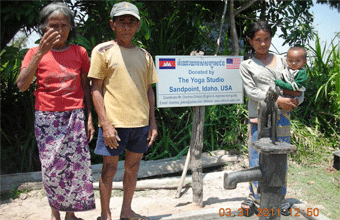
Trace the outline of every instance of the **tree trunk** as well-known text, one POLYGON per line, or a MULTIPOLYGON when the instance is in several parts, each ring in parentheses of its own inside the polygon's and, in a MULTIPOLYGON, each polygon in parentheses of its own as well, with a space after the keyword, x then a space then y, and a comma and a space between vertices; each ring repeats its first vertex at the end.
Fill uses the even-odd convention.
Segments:
MULTIPOLYGON (((216 47, 215 56, 218 55, 220 44, 222 31, 223 25, 225 18, 225 16, 227 8, 227 4, 228 0, 223 0, 225 1, 224 8, 221 20, 220 29, 217 41, 216 47)), ((224 43, 227 44, 227 42, 224 43)))
POLYGON ((201 158, 203 145, 203 129, 204 125, 205 107, 203 106, 193 107, 194 112, 192 130, 191 144, 190 148, 191 160, 192 180, 193 198, 193 202, 203 208, 203 185, 202 166, 202 162, 201 158))
POLYGON ((240 55, 239 54, 239 45, 237 32, 236 27, 235 17, 244 10, 250 7, 253 3, 257 1, 258 0, 253 0, 245 1, 245 3, 240 7, 236 10, 234 10, 234 0, 229 0, 230 2, 229 12, 230 16, 230 30, 232 38, 233 55, 236 56, 240 55))
POLYGON ((232 38, 233 55, 236 56, 240 55, 239 54, 239 46, 237 33, 236 26, 235 18, 234 5, 234 0, 230 0, 230 8, 229 6, 230 12, 229 10, 230 18, 230 30, 232 38))
POLYGON ((264 20, 266 15, 266 3, 264 0, 261 2, 261 6, 260 19, 264 20))

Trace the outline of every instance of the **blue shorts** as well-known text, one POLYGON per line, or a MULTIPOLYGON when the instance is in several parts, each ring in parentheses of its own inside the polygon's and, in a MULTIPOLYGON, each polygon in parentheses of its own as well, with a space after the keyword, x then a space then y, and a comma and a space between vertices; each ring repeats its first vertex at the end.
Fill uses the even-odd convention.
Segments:
POLYGON ((149 127, 150 126, 144 126, 146 127, 134 128, 116 128, 118 135, 121 140, 122 141, 118 141, 119 147, 118 145, 117 149, 112 149, 105 145, 104 141, 102 128, 100 126, 98 133, 98 138, 95 151, 93 152, 96 154, 106 156, 117 156, 123 154, 125 148, 126 149, 135 153, 147 153, 147 152, 149 148, 147 145, 147 138, 149 127))

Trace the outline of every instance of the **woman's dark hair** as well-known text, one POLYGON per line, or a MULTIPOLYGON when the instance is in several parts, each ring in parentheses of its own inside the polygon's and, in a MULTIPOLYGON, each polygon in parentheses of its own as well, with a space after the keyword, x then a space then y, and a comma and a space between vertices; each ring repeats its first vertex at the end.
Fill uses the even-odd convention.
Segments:
POLYGON ((271 25, 269 25, 266 21, 262 20, 260 20, 253 23, 253 24, 249 30, 247 34, 247 37, 251 38, 252 40, 256 32, 262 30, 270 33, 270 37, 274 36, 273 35, 271 25))
POLYGON ((70 25, 71 25, 71 29, 68 38, 68 40, 73 37, 75 36, 74 26, 74 15, 72 11, 64 4, 60 2, 54 2, 56 3, 52 3, 44 7, 40 13, 38 26, 39 32, 42 36, 44 34, 46 26, 47 19, 53 14, 57 12, 58 12, 62 14, 67 17, 70 25))

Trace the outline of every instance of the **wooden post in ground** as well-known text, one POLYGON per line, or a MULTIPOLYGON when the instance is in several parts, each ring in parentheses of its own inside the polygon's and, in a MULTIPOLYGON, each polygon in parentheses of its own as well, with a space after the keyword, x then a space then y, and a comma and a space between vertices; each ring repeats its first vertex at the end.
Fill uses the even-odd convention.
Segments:
MULTIPOLYGON (((193 107, 194 113, 194 120, 192 128, 192 134, 190 147, 187 156, 184 168, 180 182, 179 187, 178 185, 177 192, 175 198, 179 198, 185 177, 187 172, 187 168, 190 160, 191 160, 191 168, 193 173, 192 176, 193 200, 194 202, 203 207, 203 185, 202 168, 202 164, 201 157, 203 145, 203 135, 204 119, 205 107, 201 106, 193 107), (195 122, 196 118, 198 120, 195 122)), ((215 57, 218 53, 220 44, 221 35, 227 7, 228 0, 224 0, 225 3, 221 21, 219 36, 218 35, 215 57)), ((192 56, 197 55, 202 55, 205 53, 201 52, 197 53, 196 51, 192 51, 190 55, 192 56)))
MULTIPOLYGON (((197 204, 198 206, 203 207, 203 185, 202 162, 201 158, 203 145, 203 134, 205 107, 203 106, 194 106, 193 109, 193 123, 192 128, 191 143, 188 152, 184 168, 180 182, 179 187, 178 185, 177 192, 175 198, 179 198, 187 171, 188 166, 190 161, 191 163, 190 167, 192 171, 192 182, 193 198, 193 202, 197 204)), ((205 53, 201 51, 200 52, 192 51, 190 55, 193 56, 201 56, 205 53)))
POLYGON ((202 162, 201 158, 203 145, 203 130, 204 126, 205 106, 193 106, 194 114, 193 119, 192 132, 190 148, 191 162, 190 167, 192 171, 192 182, 193 198, 193 202, 197 204, 198 206, 203 207, 203 185, 202 162))
MULTIPOLYGON (((201 158, 203 146, 203 130, 204 126, 205 108, 204 106, 197 106, 193 108, 194 112, 191 141, 190 147, 191 161, 192 179, 193 201, 195 203, 201 207, 203 207, 203 177, 202 162, 201 158)), ((226 12, 227 6, 227 0, 225 0, 224 10, 222 16, 219 36, 217 41, 217 45, 216 49, 215 56, 218 54, 220 42, 222 27, 224 20, 226 12)), ((191 55, 199 55, 192 52, 191 55)))

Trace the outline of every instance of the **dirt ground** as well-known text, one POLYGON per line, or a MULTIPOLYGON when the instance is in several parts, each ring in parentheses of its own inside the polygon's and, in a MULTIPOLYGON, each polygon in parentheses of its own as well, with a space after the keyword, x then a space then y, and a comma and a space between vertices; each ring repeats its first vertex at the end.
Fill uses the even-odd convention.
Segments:
MULTIPOLYGON (((192 203, 192 188, 186 188, 182 189, 182 194, 180 198, 175 198, 177 189, 167 190, 143 190, 135 192, 132 206, 135 212, 156 219, 161 219, 171 214, 198 210, 199 209, 216 209, 217 214, 220 208, 236 210, 240 207, 241 202, 246 198, 249 192, 248 187, 248 183, 241 183, 237 185, 237 189, 233 190, 225 190, 223 187, 223 174, 227 171, 240 170, 245 166, 245 160, 241 160, 231 165, 224 171, 220 171, 209 173, 205 173, 203 179, 204 183, 203 194, 204 207, 201 208, 192 203)), ((18 199, 1 201, 0 212, 0 219, 5 220, 19 220, 23 219, 32 220, 48 220, 50 216, 50 208, 43 189, 39 190, 34 190, 27 193, 22 193, 18 199)), ((113 219, 119 219, 120 210, 122 202, 122 191, 118 190, 114 190, 112 196, 110 204, 113 219)), ((100 215, 100 203, 98 190, 96 190, 96 209, 92 211, 82 212, 77 213, 77 217, 86 220, 96 220, 100 215)), ((165 178, 157 179, 139 180, 139 182, 148 181, 156 185, 162 180, 164 183, 165 178)), ((179 177, 168 177, 166 181, 170 182, 174 181, 179 183, 179 177)), ((65 213, 62 213, 62 218, 64 217, 65 213)), ((294 192, 289 193, 294 195, 294 192)))

